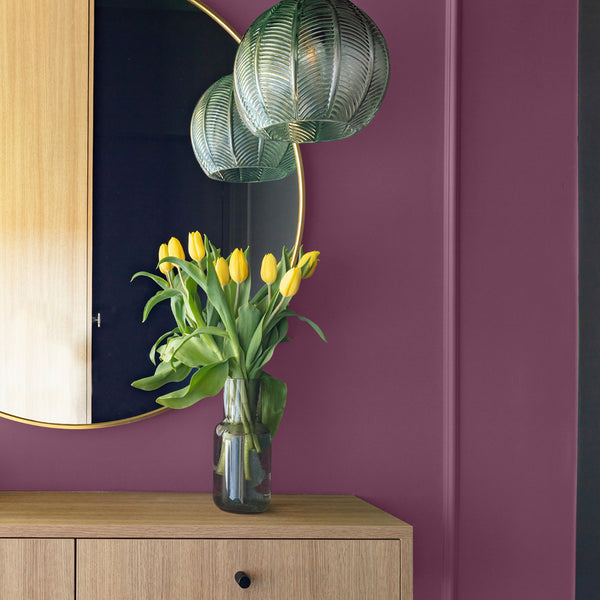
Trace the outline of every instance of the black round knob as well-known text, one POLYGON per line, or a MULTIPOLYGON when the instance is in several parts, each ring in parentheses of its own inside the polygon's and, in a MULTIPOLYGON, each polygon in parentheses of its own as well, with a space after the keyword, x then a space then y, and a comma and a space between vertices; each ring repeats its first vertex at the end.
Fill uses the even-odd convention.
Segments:
POLYGON ((234 577, 236 582, 240 587, 244 589, 248 588, 251 584, 251 580, 250 578, 246 573, 242 571, 239 571, 235 573, 234 577))

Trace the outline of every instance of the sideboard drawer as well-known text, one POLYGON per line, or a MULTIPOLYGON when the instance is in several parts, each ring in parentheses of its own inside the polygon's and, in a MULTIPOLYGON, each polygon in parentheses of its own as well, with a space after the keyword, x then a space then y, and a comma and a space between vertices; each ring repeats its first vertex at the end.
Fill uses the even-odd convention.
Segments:
POLYGON ((74 600, 73 579, 74 550, 75 544, 74 539, 0 539, 0 599, 5 600, 74 600))
POLYGON ((77 543, 77 600, 154 600, 221 600, 225 599, 298 600, 400 600, 400 540, 259 539, 79 539, 77 543), (243 590, 236 582, 234 577, 237 571, 244 571, 251 580, 250 586, 243 590))

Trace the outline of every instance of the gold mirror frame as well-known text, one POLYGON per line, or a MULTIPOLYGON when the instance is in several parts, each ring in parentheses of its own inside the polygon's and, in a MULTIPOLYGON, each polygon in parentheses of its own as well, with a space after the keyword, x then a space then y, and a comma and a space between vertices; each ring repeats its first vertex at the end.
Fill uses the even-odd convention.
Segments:
MULTIPOLYGON (((77 430, 105 428, 128 424, 147 419, 171 410, 166 406, 152 411, 124 419, 88 424, 70 424, 52 423, 32 420, 1 412, 0 417, 25 424, 54 429, 77 430)), ((292 258, 292 264, 296 263, 298 255, 303 232, 305 215, 305 181, 302 161, 299 144, 294 144, 294 148, 298 177, 298 220, 292 258)), ((241 37, 234 28, 230 25, 219 15, 199 0, 186 0, 191 4, 195 6, 217 22, 239 45, 241 37)), ((91 35, 89 44, 93 43, 93 36, 91 35)), ((92 31, 93 24, 89 27, 92 31)), ((93 63, 92 57, 89 64, 93 63)), ((94 55, 90 50, 90 56, 94 55)), ((91 9, 93 15, 93 6, 91 9)))

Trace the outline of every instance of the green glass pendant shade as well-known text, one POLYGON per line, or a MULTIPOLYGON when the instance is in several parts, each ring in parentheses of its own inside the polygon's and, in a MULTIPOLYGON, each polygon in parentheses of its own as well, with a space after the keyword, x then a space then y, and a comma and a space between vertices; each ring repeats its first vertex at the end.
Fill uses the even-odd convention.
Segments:
POLYGON ((193 150, 200 165, 209 178, 221 181, 240 183, 248 183, 282 179, 295 171, 296 163, 293 145, 289 143, 258 138, 252 134, 244 124, 236 108, 233 96, 233 80, 231 74, 220 79, 205 92, 197 103, 191 122, 191 138, 193 150))
POLYGON ((234 89, 239 112, 249 128, 256 135, 270 139, 300 143, 339 140, 356 134, 370 122, 380 107, 387 89, 390 71, 389 53, 384 37, 373 21, 359 8, 347 0, 282 0, 255 20, 242 39, 236 55, 234 70, 234 89))

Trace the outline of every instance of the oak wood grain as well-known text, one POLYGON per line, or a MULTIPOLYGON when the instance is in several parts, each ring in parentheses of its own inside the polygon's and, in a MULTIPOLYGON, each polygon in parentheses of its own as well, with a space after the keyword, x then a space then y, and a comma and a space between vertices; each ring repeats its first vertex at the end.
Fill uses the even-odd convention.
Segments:
POLYGON ((74 540, 50 539, 1 539, 0 544, 0 595, 3 600, 74 600, 74 583, 73 579, 74 559, 74 540))
POLYGON ((87 302, 88 280, 88 181, 89 19, 88 0, 40 0, 36 2, 0 2, 0 260, 0 328, 2 332, 0 347, 0 411, 29 419, 57 423, 85 423, 89 421, 86 409, 88 307, 87 302))
POLYGON ((267 598, 293 600, 362 600, 369 598, 381 600, 400 600, 400 542, 395 540, 146 540, 79 540, 77 551, 77 600, 97 600, 109 598, 179 600, 202 598, 202 600, 240 599, 255 600, 267 598), (234 573, 244 571, 250 578, 251 586, 243 590, 235 581, 234 573))
POLYGON ((98 492, 0 492, 0 537, 177 538, 334 538, 371 539, 375 538, 412 540, 412 526, 354 496, 316 495, 273 495, 271 506, 267 512, 255 515, 241 515, 224 512, 215 507, 211 494, 201 494, 98 492))
POLYGON ((412 600, 413 596, 413 539, 406 537, 401 540, 401 596, 402 600, 412 600))
MULTIPOLYGON (((78 599, 97 600, 109 598, 137 599, 155 597, 148 590, 158 591, 162 600, 212 597, 241 598, 280 598, 343 599, 412 600, 412 526, 353 496, 313 495, 274 495, 269 511, 258 515, 240 515, 223 512, 216 508, 209 494, 94 492, 0 492, 0 538, 75 538, 78 550, 77 571, 78 599), (237 570, 247 570, 254 581, 251 594, 234 585, 232 577, 237 570), (337 587, 343 581, 352 582, 349 588, 337 587), (220 589, 218 596, 211 596, 211 589, 220 589)), ((74 565, 69 579, 74 579, 74 565)))

